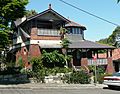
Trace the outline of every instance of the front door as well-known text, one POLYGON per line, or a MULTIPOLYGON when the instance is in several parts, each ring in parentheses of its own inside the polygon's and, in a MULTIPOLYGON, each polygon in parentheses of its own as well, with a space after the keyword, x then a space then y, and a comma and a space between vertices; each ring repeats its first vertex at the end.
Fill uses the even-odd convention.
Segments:
POLYGON ((73 53, 73 64, 76 66, 81 66, 81 51, 77 50, 76 49, 73 53))

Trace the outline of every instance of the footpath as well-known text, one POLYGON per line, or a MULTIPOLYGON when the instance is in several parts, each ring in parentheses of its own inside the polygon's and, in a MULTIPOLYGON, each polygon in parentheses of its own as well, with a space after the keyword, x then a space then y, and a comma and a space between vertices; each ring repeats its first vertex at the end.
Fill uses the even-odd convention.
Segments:
POLYGON ((48 84, 34 83, 28 83, 26 84, 15 84, 11 85, 13 84, 9 85, 11 84, 7 85, 0 85, 0 89, 74 89, 89 88, 103 88, 108 86, 101 84, 95 84, 97 85, 93 84, 56 84, 58 83, 54 84, 50 84, 52 83, 48 84))

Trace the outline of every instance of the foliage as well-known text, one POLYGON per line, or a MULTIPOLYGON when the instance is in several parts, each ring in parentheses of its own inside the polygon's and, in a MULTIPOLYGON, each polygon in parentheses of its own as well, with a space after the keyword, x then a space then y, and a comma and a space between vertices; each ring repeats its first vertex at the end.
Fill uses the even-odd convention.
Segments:
POLYGON ((11 31, 10 24, 18 18, 20 18, 24 16, 25 12, 25 5, 27 5, 28 1, 29 0, 0 0, 0 48, 1 50, 5 49, 6 51, 6 48, 9 44, 10 43, 9 38, 9 31, 11 31))
POLYGON ((7 67, 7 69, 2 71, 0 71, 0 75, 4 75, 15 74, 19 74, 21 72, 18 70, 21 70, 15 67, 7 67))
POLYGON ((58 53, 58 51, 55 51, 48 53, 45 51, 43 51, 43 53, 41 57, 35 57, 30 60, 30 62, 32 65, 33 66, 32 71, 25 71, 25 73, 27 73, 29 77, 36 78, 34 79, 38 81, 36 82, 44 82, 44 77, 50 75, 56 75, 58 73, 62 73, 60 72, 65 73, 70 71, 72 70, 68 68, 64 68, 64 64, 65 60, 64 59, 64 55, 58 53))
POLYGON ((65 76, 64 80, 68 83, 81 84, 89 84, 90 82, 90 78, 89 74, 85 73, 85 71, 76 71, 78 72, 73 72, 65 76))
POLYGON ((37 14, 39 14, 34 10, 27 10, 25 16, 28 17, 33 16, 37 14))
POLYGON ((32 69, 34 72, 38 71, 38 70, 43 68, 43 64, 41 58, 42 57, 34 57, 30 60, 30 64, 32 64, 32 69))
POLYGON ((63 35, 68 32, 68 30, 62 27, 60 27, 60 34, 64 34, 63 35))
POLYGON ((97 79, 99 84, 102 84, 104 80, 104 77, 107 76, 111 76, 113 74, 100 74, 102 75, 98 75, 97 79))
POLYGON ((46 74, 45 72, 46 76, 49 75, 56 75, 58 73, 67 73, 73 71, 69 68, 64 68, 66 67, 60 68, 62 67, 56 67, 52 68, 47 68, 46 70, 46 74))
POLYGON ((117 4, 118 2, 119 4, 120 0, 117 0, 117 4))
MULTIPOLYGON (((105 68, 102 66, 97 66, 96 70, 97 76, 97 82, 101 84, 103 81, 103 77, 105 73, 105 68)), ((94 76, 94 81, 95 79, 95 66, 89 66, 89 69, 91 73, 92 73, 94 74, 90 76, 94 76)))
POLYGON ((107 38, 99 40, 98 42, 103 44, 107 44, 111 45, 115 44, 116 40, 116 35, 119 34, 120 34, 120 27, 118 27, 120 26, 116 27, 112 34, 107 38))
POLYGON ((21 56, 20 58, 19 56, 17 63, 19 67, 24 68, 24 63, 21 56))
POLYGON ((9 42, 8 37, 8 36, 7 32, 4 32, 0 30, 0 46, 1 50, 7 47, 9 42))
POLYGON ((68 48, 68 47, 71 42, 66 38, 62 39, 61 45, 62 43, 63 48, 68 48))
POLYGON ((54 66, 63 67, 65 64, 65 58, 63 54, 57 53, 59 52, 55 50, 55 51, 47 53, 44 49, 42 56, 42 61, 44 66, 47 67, 56 67, 54 66))
POLYGON ((27 5, 28 1, 29 0, 1 0, 0 3, 1 7, 0 5, 0 23, 1 23, 6 26, 8 26, 8 23, 17 19, 18 18, 24 17, 23 16, 25 13, 25 5, 27 5))
POLYGON ((68 31, 68 30, 62 27, 60 29, 60 33, 62 36, 63 37, 62 40, 61 45, 62 43, 63 48, 68 48, 70 41, 66 38, 64 38, 64 36, 68 31))

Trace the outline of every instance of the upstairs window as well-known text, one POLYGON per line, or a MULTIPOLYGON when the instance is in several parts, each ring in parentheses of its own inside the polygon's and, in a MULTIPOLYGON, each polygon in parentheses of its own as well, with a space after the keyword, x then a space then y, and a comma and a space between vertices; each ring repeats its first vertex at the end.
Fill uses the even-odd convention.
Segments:
POLYGON ((73 27, 71 28, 67 28, 68 32, 68 34, 83 34, 83 31, 79 28, 73 27))
POLYGON ((38 31, 38 35, 42 35, 55 36, 60 36, 60 31, 56 29, 40 29, 39 27, 38 31))

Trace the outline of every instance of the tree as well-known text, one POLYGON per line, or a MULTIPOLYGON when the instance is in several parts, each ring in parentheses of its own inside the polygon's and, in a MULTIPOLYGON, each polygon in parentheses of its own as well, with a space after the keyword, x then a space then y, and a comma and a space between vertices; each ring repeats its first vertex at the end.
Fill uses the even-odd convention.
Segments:
POLYGON ((0 23, 6 26, 8 26, 9 22, 16 20, 18 18, 24 17, 22 16, 25 15, 25 5, 27 5, 28 1, 29 0, 0 0, 0 23))
POLYGON ((120 35, 120 27, 118 27, 120 26, 116 27, 112 34, 107 38, 99 40, 98 42, 101 43, 105 44, 114 45, 116 43, 116 39, 117 35, 120 35))
POLYGON ((0 49, 2 50, 6 48, 9 44, 9 36, 8 34, 10 30, 11 32, 10 24, 18 18, 20 18, 24 16, 26 12, 25 11, 25 5, 29 4, 28 3, 28 0, 0 0, 0 49))
POLYGON ((118 4, 120 1, 120 0, 117 0, 118 4))
POLYGON ((33 16, 37 14, 39 14, 34 10, 27 10, 25 16, 28 17, 33 16))

